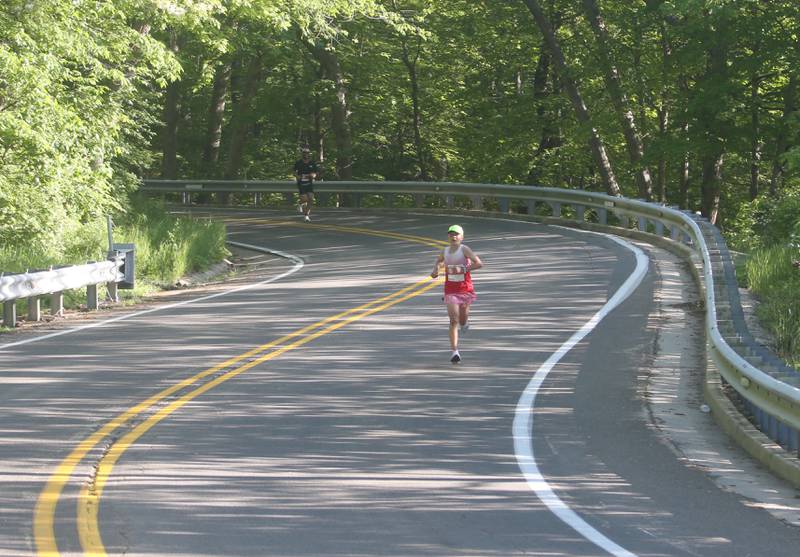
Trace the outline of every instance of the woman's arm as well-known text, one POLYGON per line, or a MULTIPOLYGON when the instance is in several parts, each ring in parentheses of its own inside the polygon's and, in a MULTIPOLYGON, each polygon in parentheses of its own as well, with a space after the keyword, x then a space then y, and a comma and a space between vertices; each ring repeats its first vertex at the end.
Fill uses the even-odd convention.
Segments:
POLYGON ((433 278, 437 278, 439 274, 439 268, 442 263, 443 263, 444 259, 444 256, 442 251, 438 256, 434 264, 434 266, 432 271, 430 275, 433 278))
POLYGON ((472 271, 482 268, 484 266, 480 258, 468 247, 464 246, 464 255, 471 263, 469 270, 472 271))

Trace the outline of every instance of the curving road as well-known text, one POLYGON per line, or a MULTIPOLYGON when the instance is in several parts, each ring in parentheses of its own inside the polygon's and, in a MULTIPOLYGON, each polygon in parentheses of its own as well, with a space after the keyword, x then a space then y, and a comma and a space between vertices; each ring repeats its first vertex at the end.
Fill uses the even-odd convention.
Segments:
POLYGON ((468 243, 487 265, 474 275, 479 298, 472 311, 473 329, 462 340, 463 365, 451 366, 440 284, 426 278, 453 217, 324 212, 310 225, 276 212, 226 214, 231 240, 292 254, 303 261, 270 256, 257 270, 199 293, 179 293, 168 305, 125 313, 125 318, 73 331, 76 325, 0 337, 0 555, 252 556, 685 555, 796 555, 800 532, 713 483, 700 469, 684 465, 653 428, 643 398, 642 380, 653 360, 659 332, 654 317, 653 293, 664 279, 656 265, 648 265, 642 284, 556 363, 551 359, 608 301, 637 269, 636 252, 610 237, 538 224, 462 217, 468 243), (514 423, 520 399, 538 372, 532 435, 515 446, 514 423), (540 373, 548 359, 554 363, 546 376, 540 373), (534 460, 525 464, 526 442, 534 460))

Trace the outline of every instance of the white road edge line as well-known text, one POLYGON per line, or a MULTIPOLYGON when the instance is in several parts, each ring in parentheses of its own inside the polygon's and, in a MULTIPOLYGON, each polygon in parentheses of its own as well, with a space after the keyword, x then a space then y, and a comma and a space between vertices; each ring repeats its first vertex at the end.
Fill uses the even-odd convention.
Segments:
POLYGON ((230 245, 276 255, 294 262, 293 268, 279 275, 263 281, 246 285, 232 289, 201 297, 182 301, 137 312, 81 326, 27 339, 0 345, 0 352, 12 347, 40 341, 84 330, 98 327, 155 312, 166 310, 185 305, 215 298, 237 292, 261 286, 280 280, 300 270, 305 264, 302 258, 292 254, 258 246, 230 241, 225 242, 230 245))
POLYGON ((612 555, 620 557, 635 557, 635 555, 608 538, 589 524, 557 496, 540 471, 535 459, 532 442, 533 412, 538 391, 551 370, 571 349, 594 329, 600 321, 632 294, 643 280, 648 268, 648 258, 640 249, 625 241, 610 235, 591 232, 607 237, 633 252, 636 257, 636 267, 633 272, 602 308, 580 329, 571 336, 536 372, 526 387, 517 404, 512 428, 515 454, 519 467, 529 486, 552 513, 590 542, 603 549, 612 555))

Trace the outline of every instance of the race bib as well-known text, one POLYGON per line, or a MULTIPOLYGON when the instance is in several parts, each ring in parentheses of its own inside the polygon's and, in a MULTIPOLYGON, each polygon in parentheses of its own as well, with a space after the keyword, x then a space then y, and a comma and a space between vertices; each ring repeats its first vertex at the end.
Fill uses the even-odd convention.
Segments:
POLYGON ((447 279, 452 282, 461 282, 465 280, 465 276, 466 270, 463 265, 447 265, 447 279))

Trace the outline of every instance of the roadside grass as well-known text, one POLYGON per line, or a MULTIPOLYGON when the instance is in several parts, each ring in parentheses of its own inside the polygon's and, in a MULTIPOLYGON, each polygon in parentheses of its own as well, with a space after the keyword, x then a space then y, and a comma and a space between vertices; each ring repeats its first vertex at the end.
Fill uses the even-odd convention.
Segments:
MULTIPOLYGON (((113 234, 115 243, 135 243, 135 288, 131 290, 118 290, 120 301, 128 304, 137 302, 146 296, 174 284, 180 278, 189 273, 206 269, 229 255, 225 242, 225 224, 205 218, 178 217, 169 214, 162 204, 148 200, 137 199, 130 213, 117 218, 113 234)), ((0 247, 0 272, 15 273, 47 269, 53 266, 82 264, 106 259, 108 242, 106 222, 103 220, 87 224, 70 235, 62 253, 42 253, 25 246, 0 247)), ((86 303, 85 289, 64 291, 64 308, 79 309, 86 303)), ((27 300, 17 302, 17 315, 24 316, 27 312, 27 300)), ((43 310, 49 309, 50 301, 48 295, 41 298, 43 310)))
POLYGON ((176 217, 167 213, 161 205, 149 204, 146 211, 138 213, 120 222, 114 231, 116 243, 135 243, 137 273, 143 280, 160 286, 173 284, 182 276, 188 273, 202 270, 220 261, 229 254, 225 244, 225 225, 207 218, 176 217))
POLYGON ((775 246, 754 251, 748 259, 743 270, 747 285, 760 301, 757 312, 761 321, 774 335, 776 351, 791 365, 800 369, 800 269, 794 267, 792 262, 800 259, 800 249, 782 246, 775 246))

